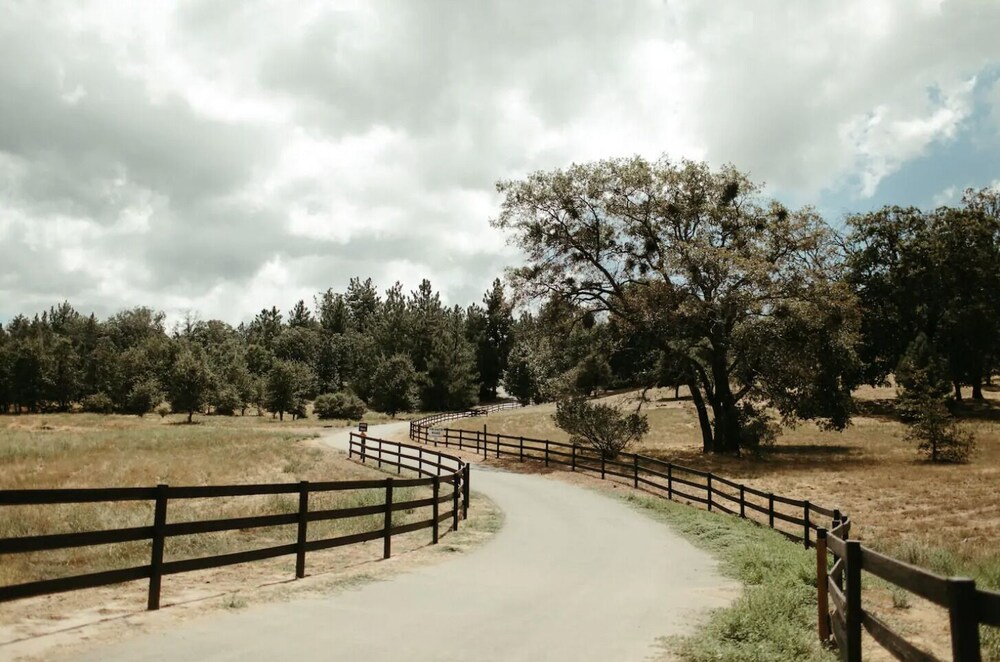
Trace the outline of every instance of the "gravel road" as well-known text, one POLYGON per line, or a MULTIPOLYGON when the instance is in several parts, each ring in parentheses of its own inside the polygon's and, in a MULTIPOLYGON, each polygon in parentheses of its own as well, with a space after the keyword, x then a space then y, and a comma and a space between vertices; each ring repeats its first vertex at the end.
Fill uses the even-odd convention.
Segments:
MULTIPOLYGON (((255 605, 234 613, 218 613, 185 623, 173 629, 139 635, 92 653, 87 659, 109 661, 138 660, 202 661, 285 660, 394 660, 589 660, 612 661, 643 660, 662 654, 656 643, 658 637, 686 632, 708 608, 724 605, 733 593, 730 582, 717 573, 713 559, 671 531, 616 500, 564 482, 533 475, 508 473, 472 466, 471 487, 491 497, 505 513, 505 526, 491 541, 469 553, 392 578, 324 598, 255 605)), ((370 427, 369 437, 387 436, 405 428, 406 423, 370 427)), ((347 449, 347 433, 337 432, 324 439, 333 448, 347 449)))

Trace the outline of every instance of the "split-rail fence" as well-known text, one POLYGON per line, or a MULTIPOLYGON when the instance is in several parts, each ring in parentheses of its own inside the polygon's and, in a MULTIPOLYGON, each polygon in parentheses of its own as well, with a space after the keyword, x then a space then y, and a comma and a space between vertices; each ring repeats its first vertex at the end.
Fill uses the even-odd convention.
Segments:
POLYGON ((138 580, 148 580, 147 609, 159 609, 163 576, 291 555, 296 556, 295 578, 305 577, 306 553, 383 539, 383 558, 390 558, 393 536, 431 528, 431 543, 438 543, 441 523, 456 531, 460 518, 467 514, 469 493, 469 466, 457 456, 412 445, 369 438, 351 432, 349 456, 367 464, 370 459, 382 465, 415 472, 421 477, 342 481, 208 486, 173 486, 100 488, 0 490, 0 517, 15 517, 16 506, 132 502, 153 502, 153 522, 145 526, 105 530, 53 533, 0 539, 0 563, 4 555, 106 545, 136 541, 149 541, 149 564, 0 586, 0 602, 138 580), (165 560, 165 550, 172 537, 289 525, 296 525, 296 538, 280 545, 196 558, 165 560), (262 495, 297 495, 297 512, 197 521, 170 522, 168 505, 178 500, 254 496, 262 495), (309 523, 383 515, 381 526, 365 531, 321 539, 309 540, 309 523), (332 509, 310 509, 310 496, 330 492, 350 492, 374 491, 383 495, 381 503, 332 509), (408 500, 394 499, 394 489, 431 487, 431 497, 408 500), (425 513, 420 520, 401 524, 393 522, 393 514, 402 511, 425 513))
POLYGON ((750 520, 769 527, 817 552, 817 629, 820 640, 837 648, 843 661, 858 662, 862 659, 862 629, 897 659, 927 661, 939 659, 910 642, 871 611, 862 607, 862 570, 948 610, 953 660, 964 662, 980 662, 981 656, 979 625, 1000 626, 1000 593, 979 588, 971 578, 943 577, 882 554, 849 537, 851 521, 847 514, 838 509, 757 489, 710 472, 701 471, 656 458, 625 452, 610 458, 590 446, 489 432, 485 424, 482 430, 434 427, 443 422, 515 407, 517 403, 506 403, 488 408, 434 415, 410 422, 410 439, 421 443, 472 452, 485 459, 505 458, 541 463, 599 475, 603 479, 617 480, 659 496, 750 520))

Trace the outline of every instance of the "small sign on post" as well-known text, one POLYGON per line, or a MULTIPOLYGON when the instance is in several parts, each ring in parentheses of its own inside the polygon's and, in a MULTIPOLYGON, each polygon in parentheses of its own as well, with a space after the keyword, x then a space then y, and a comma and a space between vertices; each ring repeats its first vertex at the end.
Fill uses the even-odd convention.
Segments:
POLYGON ((361 434, 365 434, 367 432, 368 428, 368 423, 366 422, 359 422, 358 427, 358 429, 361 434))

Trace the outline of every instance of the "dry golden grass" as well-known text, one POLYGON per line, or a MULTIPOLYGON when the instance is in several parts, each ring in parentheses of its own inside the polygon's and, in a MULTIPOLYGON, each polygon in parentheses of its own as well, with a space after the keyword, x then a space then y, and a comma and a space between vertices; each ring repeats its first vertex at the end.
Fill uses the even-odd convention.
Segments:
MULTIPOLYGON (((703 456, 696 412, 688 399, 673 400, 673 391, 654 392, 648 410, 651 431, 643 441, 631 450, 702 470, 709 470, 758 488, 840 509, 853 517, 857 535, 874 546, 907 556, 914 561, 929 563, 942 572, 948 571, 948 553, 936 557, 933 548, 942 548, 964 560, 989 568, 987 582, 1000 587, 1000 558, 993 543, 1000 534, 1000 392, 988 392, 988 404, 965 412, 965 424, 975 431, 979 448, 969 465, 933 465, 919 456, 913 443, 904 439, 904 427, 891 413, 890 401, 895 390, 866 388, 858 391, 859 413, 845 432, 822 431, 810 423, 782 432, 774 447, 759 457, 736 458, 703 456)), ((484 418, 457 420, 448 425, 475 430, 486 424, 490 432, 566 441, 568 436, 552 422, 553 405, 545 405, 528 409, 496 413, 484 418)), ((635 396, 630 394, 609 397, 613 401, 635 396)))
MULTIPOLYGON (((181 424, 178 418, 107 416, 80 414, 0 417, 0 489, 176 485, 209 485, 382 478, 384 474, 321 448, 312 439, 314 431, 270 424, 250 425, 254 417, 204 417, 198 425, 181 424)), ((4 507, 0 512, 0 537, 146 526, 152 522, 152 504, 148 502, 105 503, 4 507)), ((8 584, 145 564, 149 558, 149 542, 135 542, 7 556, 0 565, 0 583, 8 584)), ((189 558, 293 542, 295 525, 175 537, 166 541, 165 560, 189 558)), ((297 498, 294 494, 213 499, 171 500, 168 507, 168 522, 249 516, 297 511, 297 498)), ((382 503, 382 490, 320 493, 311 496, 311 509, 323 509, 382 503)), ((314 523, 309 529, 311 540, 379 528, 380 516, 314 523)), ((400 490, 396 500, 420 498, 430 489, 400 490)))

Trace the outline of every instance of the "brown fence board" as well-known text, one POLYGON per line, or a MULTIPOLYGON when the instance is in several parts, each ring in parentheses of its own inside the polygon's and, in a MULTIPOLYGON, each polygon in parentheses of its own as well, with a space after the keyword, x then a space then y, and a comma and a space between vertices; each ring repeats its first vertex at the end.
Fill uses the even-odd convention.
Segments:
POLYGON ((432 527, 435 520, 429 519, 403 525, 394 526, 391 530, 391 535, 395 536, 432 527))
POLYGON ((1000 593, 981 589, 977 591, 976 604, 980 622, 990 625, 996 626, 1000 626, 1000 593))
POLYGON ((200 521, 171 523, 164 526, 164 536, 169 537, 214 532, 295 524, 298 520, 298 513, 279 514, 200 521))
POLYGON ((79 532, 0 539, 0 554, 32 552, 135 541, 151 539, 153 531, 153 526, 87 532, 79 532))
MULTIPOLYGON (((327 539, 308 541, 306 545, 307 551, 315 551, 380 539, 384 536, 384 530, 380 528, 377 530, 353 534, 327 539)), ((384 512, 384 506, 381 511, 384 512)))
POLYGON ((37 505, 118 501, 153 500, 156 496, 156 488, 137 487, 135 488, 85 488, 51 489, 0 490, 0 506, 23 505, 37 505))
POLYGON ((827 540, 827 545, 829 550, 842 559, 846 556, 846 541, 828 533, 827 540))
POLYGON ((878 643, 889 651, 898 659, 907 662, 941 662, 940 659, 920 649, 906 641, 903 637, 891 630, 887 624, 866 610, 862 615, 862 625, 878 643))
POLYGON ((337 509, 311 511, 307 514, 306 519, 311 522, 316 521, 339 519, 371 515, 383 513, 385 509, 384 504, 373 504, 375 505, 360 506, 337 509))
POLYGON ((162 566, 162 574, 167 575, 225 566, 267 559, 296 553, 297 545, 294 543, 277 546, 240 552, 166 562, 162 566))
POLYGON ((947 579, 912 565, 891 558, 866 548, 862 547, 862 569, 903 588, 939 605, 946 605, 948 598, 947 579))
POLYGON ((24 598, 51 594, 87 588, 97 587, 129 581, 148 578, 150 574, 150 566, 139 566, 130 568, 113 570, 32 582, 0 587, 0 602, 24 598))

